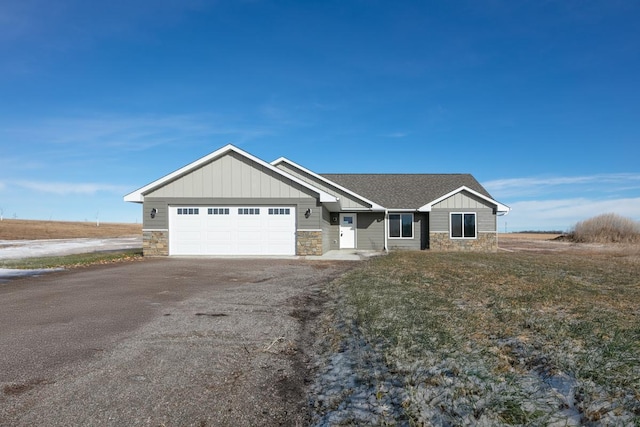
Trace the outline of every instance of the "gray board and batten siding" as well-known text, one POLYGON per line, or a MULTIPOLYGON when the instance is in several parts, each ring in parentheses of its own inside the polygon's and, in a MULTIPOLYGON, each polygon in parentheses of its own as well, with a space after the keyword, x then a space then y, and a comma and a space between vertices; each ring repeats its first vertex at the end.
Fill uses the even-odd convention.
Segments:
POLYGON ((497 232, 497 217, 495 212, 495 208, 492 204, 465 191, 462 191, 432 206, 430 217, 430 232, 449 232, 450 213, 457 212, 467 212, 471 213, 475 212, 477 216, 477 232, 497 232))
POLYGON ((297 217, 296 229, 306 229, 319 230, 321 226, 321 213, 317 194, 305 187, 234 152, 230 152, 145 194, 143 212, 143 228, 147 230, 168 230, 168 206, 212 207, 237 206, 295 206, 297 217), (150 211, 155 208, 157 212, 155 218, 151 218, 150 211), (307 209, 312 209, 309 217, 305 216, 307 209))
POLYGON ((234 152, 230 152, 225 155, 203 165, 198 168, 155 189, 144 195, 145 197, 162 198, 291 198, 317 197, 311 190, 253 161, 234 152))
POLYGON ((331 225, 331 212, 327 208, 323 206, 322 211, 321 226, 323 239, 322 244, 323 254, 333 249, 338 249, 338 243, 339 235, 338 226, 334 225, 331 225))

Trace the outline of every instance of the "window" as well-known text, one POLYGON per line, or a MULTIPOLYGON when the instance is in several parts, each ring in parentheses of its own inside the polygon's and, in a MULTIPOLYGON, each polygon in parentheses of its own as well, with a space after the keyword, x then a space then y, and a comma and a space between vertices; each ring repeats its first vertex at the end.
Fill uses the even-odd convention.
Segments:
POLYGON ((269 208, 268 210, 268 214, 271 215, 290 215, 290 208, 269 208))
POLYGON ((407 213, 405 214, 389 214, 389 238, 413 238, 413 213, 407 213))
POLYGON ((241 215, 259 215, 260 213, 260 209, 258 208, 238 208, 238 214, 241 215))
POLYGON ((476 238, 476 213, 451 213, 450 226, 450 232, 451 238, 464 238, 471 239, 476 238))
POLYGON ((229 208, 208 208, 208 214, 211 215, 229 215, 229 208))
POLYGON ((199 215, 199 208, 178 208, 177 210, 177 214, 180 215, 199 215))

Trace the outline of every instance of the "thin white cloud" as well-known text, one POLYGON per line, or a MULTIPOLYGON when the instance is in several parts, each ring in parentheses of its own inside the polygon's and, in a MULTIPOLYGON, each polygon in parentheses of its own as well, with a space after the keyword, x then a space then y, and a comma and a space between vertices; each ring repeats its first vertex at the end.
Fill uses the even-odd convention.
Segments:
POLYGON ((553 230, 568 231, 579 221, 606 213, 613 213, 636 220, 640 221, 640 197, 632 197, 628 198, 603 199, 581 198, 575 198, 544 200, 520 201, 511 203, 512 210, 509 215, 500 218, 499 231, 504 231, 505 223, 509 226, 507 231, 538 230, 553 230))
POLYGON ((197 143, 214 135, 228 135, 238 142, 244 142, 270 133, 270 129, 257 126, 246 126, 236 120, 214 116, 209 114, 193 114, 191 115, 156 115, 134 116, 100 115, 81 117, 67 117, 53 118, 22 126, 18 125, 4 126, 0 133, 4 140, 17 144, 61 145, 76 146, 85 151, 87 147, 112 148, 124 151, 139 151, 163 145, 176 144, 183 145, 197 143))
POLYGON ((503 231, 507 224, 509 231, 534 230, 555 230, 568 231, 579 221, 606 213, 614 213, 640 221, 640 173, 611 173, 602 174, 570 176, 530 177, 496 180, 482 183, 494 197, 512 207, 511 213, 499 219, 499 230, 503 231))
POLYGON ((94 183, 51 182, 35 181, 16 181, 12 184, 22 188, 34 191, 59 195, 79 194, 82 195, 93 195, 99 192, 104 192, 120 194, 124 194, 129 188, 127 187, 108 184, 94 183))
POLYGON ((532 177, 495 180, 483 183, 486 189, 497 197, 507 198, 508 197, 523 197, 544 194, 560 191, 571 191, 572 187, 576 192, 583 191, 586 187, 590 190, 596 189, 603 192, 626 191, 636 189, 640 189, 640 174, 634 173, 618 173, 614 174, 598 174, 587 176, 532 177))
POLYGON ((399 131, 398 132, 394 132, 384 135, 385 137, 390 138, 403 138, 408 136, 409 134, 410 133, 399 131))

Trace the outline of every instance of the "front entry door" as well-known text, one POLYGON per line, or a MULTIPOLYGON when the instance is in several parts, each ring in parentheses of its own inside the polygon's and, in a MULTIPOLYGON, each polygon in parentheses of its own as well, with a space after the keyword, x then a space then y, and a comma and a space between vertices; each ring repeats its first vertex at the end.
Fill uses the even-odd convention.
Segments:
POLYGON ((357 218, 356 214, 351 214, 342 213, 340 216, 340 249, 352 248, 356 248, 356 232, 357 218))

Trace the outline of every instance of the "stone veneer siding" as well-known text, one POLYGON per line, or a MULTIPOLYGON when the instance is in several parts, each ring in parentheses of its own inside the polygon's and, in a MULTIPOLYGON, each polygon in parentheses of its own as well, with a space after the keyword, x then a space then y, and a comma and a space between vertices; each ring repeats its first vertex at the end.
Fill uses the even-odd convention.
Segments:
POLYGON ((497 252, 498 248, 497 235, 495 232, 485 233, 480 232, 476 239, 451 239, 448 233, 430 233, 430 249, 436 251, 465 251, 488 252, 497 252))
POLYGON ((168 241, 168 231, 143 231, 143 256, 169 256, 168 241))
POLYGON ((322 231, 312 231, 298 230, 297 233, 296 254, 300 256, 315 255, 323 255, 323 246, 322 231))

